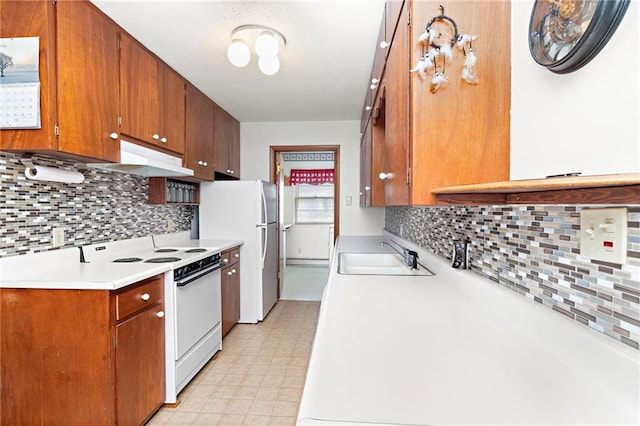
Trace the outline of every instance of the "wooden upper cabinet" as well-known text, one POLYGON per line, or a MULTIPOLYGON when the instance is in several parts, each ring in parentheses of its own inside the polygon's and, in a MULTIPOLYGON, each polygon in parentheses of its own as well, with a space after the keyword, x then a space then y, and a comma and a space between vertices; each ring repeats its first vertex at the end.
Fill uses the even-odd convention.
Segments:
POLYGON ((390 47, 382 83, 384 87, 384 120, 385 134, 384 151, 385 163, 383 173, 385 173, 385 205, 391 206, 408 205, 410 201, 409 196, 409 87, 409 20, 408 7, 402 9, 399 23, 390 47))
POLYGON ((187 84, 187 91, 186 120, 186 140, 184 160, 183 162, 186 167, 194 170, 194 178, 198 180, 214 180, 214 103, 206 96, 191 84, 187 84))
POLYGON ((240 124, 236 119, 223 109, 215 104, 214 113, 214 148, 215 172, 222 174, 221 178, 225 178, 240 179, 240 124))
POLYGON ((180 154, 184 153, 185 141, 185 112, 186 84, 184 80, 133 38, 122 31, 120 38, 120 75, 122 114, 122 133, 127 136, 180 154))
POLYGON ((6 38, 15 37, 38 36, 40 45, 39 65, 41 129, 1 130, 0 149, 7 151, 25 151, 63 156, 82 160, 119 161, 118 122, 118 73, 117 26, 89 2, 82 1, 60 0, 53 2, 40 1, 36 2, 3 0, 0 5, 0 37, 6 38))
MULTIPOLYGON (((479 85, 469 85, 460 78, 464 57, 459 50, 455 49, 453 58, 446 68, 449 85, 431 94, 429 88, 431 76, 422 81, 415 73, 411 73, 412 96, 411 103, 411 128, 412 136, 411 159, 411 203, 415 205, 436 204, 435 195, 430 191, 438 187, 508 180, 510 164, 510 50, 511 7, 509 0, 491 1, 456 0, 445 3, 445 13, 457 23, 459 33, 478 35, 472 46, 478 58, 477 67, 480 79, 479 85)), ((429 0, 412 3, 411 68, 423 53, 416 41, 432 17, 440 14, 440 1, 429 0)))

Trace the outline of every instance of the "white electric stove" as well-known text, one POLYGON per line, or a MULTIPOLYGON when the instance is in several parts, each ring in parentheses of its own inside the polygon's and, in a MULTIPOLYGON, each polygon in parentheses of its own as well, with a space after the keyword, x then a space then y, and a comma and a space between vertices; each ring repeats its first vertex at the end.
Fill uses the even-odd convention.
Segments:
POLYGON ((171 270, 165 273, 165 328, 166 396, 165 403, 171 404, 176 403, 178 394, 221 347, 221 270, 220 249, 204 247, 157 247, 152 236, 82 246, 82 261, 90 263, 113 263, 114 268, 123 263, 166 263, 171 265, 171 270))

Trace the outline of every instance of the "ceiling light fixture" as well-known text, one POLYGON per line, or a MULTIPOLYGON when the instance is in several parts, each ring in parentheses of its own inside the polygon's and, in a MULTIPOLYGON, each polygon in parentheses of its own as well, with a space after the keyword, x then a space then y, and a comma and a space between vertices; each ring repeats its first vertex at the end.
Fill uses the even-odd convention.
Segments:
POLYGON ((285 47, 286 41, 283 35, 279 32, 271 28, 259 25, 243 25, 233 30, 231 37, 232 41, 227 51, 227 57, 232 64, 237 67, 244 67, 250 62, 251 54, 250 46, 252 45, 258 57, 258 66, 261 72, 267 75, 273 75, 277 73, 280 67, 280 61, 278 55, 285 47))

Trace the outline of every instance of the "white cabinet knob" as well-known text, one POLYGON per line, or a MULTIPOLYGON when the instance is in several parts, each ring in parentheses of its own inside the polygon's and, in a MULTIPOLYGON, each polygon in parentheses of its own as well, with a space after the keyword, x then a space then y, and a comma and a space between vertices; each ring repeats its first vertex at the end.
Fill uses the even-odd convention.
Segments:
POLYGON ((114 140, 118 139, 118 133, 114 132, 110 134, 109 137, 114 140))
POLYGON ((375 90, 377 88, 377 84, 371 84, 370 87, 371 90, 375 90))
POLYGON ((150 299, 150 295, 147 293, 141 295, 141 299, 144 301, 148 301, 150 299))
POLYGON ((379 174, 379 179, 384 180, 389 180, 393 178, 393 173, 389 172, 390 173, 385 173, 383 172, 379 174))
POLYGON ((163 143, 167 143, 167 138, 165 137, 163 137, 159 140, 163 143))
POLYGON ((165 312, 161 311, 160 311, 156 313, 156 316, 159 318, 163 318, 165 316, 165 312))
POLYGON ((205 161, 200 160, 199 162, 198 160, 198 165, 206 167, 209 164, 205 161))
POLYGON ((371 188, 369 186, 365 186, 364 190, 365 188, 365 191, 369 191, 371 188))
POLYGON ((228 258, 224 258, 223 261, 224 263, 228 263, 229 261, 229 259, 228 258))
POLYGON ((228 271, 227 274, 229 276, 233 275, 233 272, 232 271, 228 271))
POLYGON ((153 134, 152 137, 154 140, 159 140, 160 138, 161 137, 157 134, 153 134))
POLYGON ((236 253, 234 256, 234 257, 239 258, 239 253, 236 253))
POLYGON ((232 271, 230 271, 234 274, 237 272, 236 269, 232 269, 232 271))
POLYGON ((390 43, 386 42, 387 41, 382 41, 379 46, 380 46, 381 49, 384 49, 390 46, 390 43))
POLYGON ((365 109, 367 111, 369 111, 373 108, 370 106, 366 106, 365 109))

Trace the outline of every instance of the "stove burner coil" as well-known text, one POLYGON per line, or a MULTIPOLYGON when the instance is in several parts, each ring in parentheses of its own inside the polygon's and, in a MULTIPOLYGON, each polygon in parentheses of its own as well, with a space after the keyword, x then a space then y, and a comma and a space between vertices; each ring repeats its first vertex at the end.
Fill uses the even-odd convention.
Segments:
POLYGON ((142 258, 134 257, 131 257, 127 258, 122 258, 116 259, 112 262, 117 263, 129 263, 138 262, 143 260, 142 258))
POLYGON ((178 249, 168 248, 163 248, 165 249, 159 249, 154 251, 157 253, 165 253, 174 252, 178 251, 178 249))
POLYGON ((167 263, 174 262, 182 260, 181 259, 177 257, 160 257, 156 258, 151 258, 147 260, 143 261, 146 263, 167 263))
POLYGON ((195 249, 190 249, 185 251, 185 253, 197 253, 204 252, 208 249, 202 248, 193 248, 195 249))

